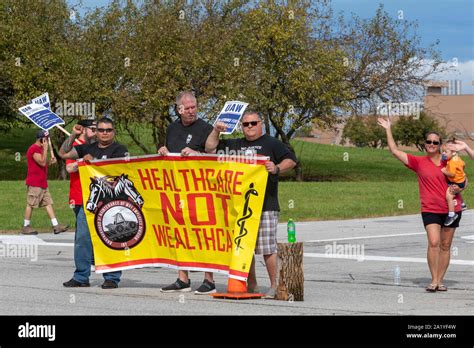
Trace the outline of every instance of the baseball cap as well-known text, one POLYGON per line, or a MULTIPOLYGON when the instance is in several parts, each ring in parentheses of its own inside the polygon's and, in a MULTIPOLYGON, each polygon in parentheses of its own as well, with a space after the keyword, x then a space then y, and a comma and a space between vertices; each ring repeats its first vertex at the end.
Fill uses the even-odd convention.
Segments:
POLYGON ((96 121, 91 119, 84 119, 86 120, 81 120, 76 124, 78 124, 84 127, 90 127, 94 126, 95 128, 96 124, 96 121))
POLYGON ((43 138, 49 136, 49 132, 46 130, 41 129, 36 132, 36 138, 38 139, 43 138))

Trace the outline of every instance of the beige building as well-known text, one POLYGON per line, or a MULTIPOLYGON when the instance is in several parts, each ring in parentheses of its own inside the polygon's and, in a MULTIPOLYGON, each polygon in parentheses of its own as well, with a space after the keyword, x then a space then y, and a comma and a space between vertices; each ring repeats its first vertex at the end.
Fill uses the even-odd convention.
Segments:
MULTIPOLYGON (((466 142, 472 148, 474 148, 474 94, 460 94, 460 81, 449 83, 446 81, 427 81, 425 84, 426 90, 422 108, 427 114, 438 120, 441 126, 445 127, 449 135, 466 142)), ((313 142, 325 144, 341 144, 341 137, 344 127, 344 122, 333 129, 329 130, 322 130, 316 127, 313 128, 312 137, 307 139, 313 142)), ((397 116, 392 119, 396 120, 397 116)))
MULTIPOLYGON (((474 146, 474 94, 456 94, 446 95, 442 94, 444 88, 448 87, 448 82, 432 81, 428 81, 426 85, 427 87, 427 93, 424 99, 424 111, 429 115, 433 117, 439 121, 440 125, 444 126, 449 134, 461 140, 466 141, 471 148, 474 146)), ((456 92, 460 92, 458 89, 456 92)))

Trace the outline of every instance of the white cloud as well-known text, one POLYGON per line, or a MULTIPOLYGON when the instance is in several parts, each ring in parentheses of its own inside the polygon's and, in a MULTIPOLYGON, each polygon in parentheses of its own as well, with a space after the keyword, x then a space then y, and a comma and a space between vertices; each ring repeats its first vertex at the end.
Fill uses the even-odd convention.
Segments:
POLYGON ((454 61, 448 62, 443 66, 452 68, 448 71, 447 71, 434 75, 432 79, 435 80, 462 80, 462 87, 461 94, 474 94, 474 86, 472 86, 472 81, 474 81, 474 60, 464 61, 465 62, 458 61, 454 61))

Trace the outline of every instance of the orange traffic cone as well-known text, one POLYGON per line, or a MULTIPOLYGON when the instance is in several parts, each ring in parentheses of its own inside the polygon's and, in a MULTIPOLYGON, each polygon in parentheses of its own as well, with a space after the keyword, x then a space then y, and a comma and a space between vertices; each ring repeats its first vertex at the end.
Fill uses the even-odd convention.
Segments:
POLYGON ((247 282, 236 279, 229 277, 228 280, 228 289, 227 293, 219 293, 211 294, 212 297, 218 298, 241 299, 255 299, 262 298, 265 294, 255 293, 248 293, 246 283, 247 282))

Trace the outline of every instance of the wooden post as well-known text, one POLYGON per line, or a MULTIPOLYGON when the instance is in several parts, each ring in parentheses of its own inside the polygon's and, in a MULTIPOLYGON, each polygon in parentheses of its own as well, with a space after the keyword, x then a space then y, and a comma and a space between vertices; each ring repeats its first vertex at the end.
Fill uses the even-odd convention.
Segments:
POLYGON ((51 159, 55 158, 55 157, 54 153, 53 148, 50 137, 48 135, 48 143, 50 150, 51 155, 51 159))
POLYGON ((300 242, 296 243, 278 243, 278 274, 279 278, 276 297, 277 300, 282 300, 286 301, 290 300, 299 301, 304 301, 304 282, 303 259, 303 243, 300 242))

